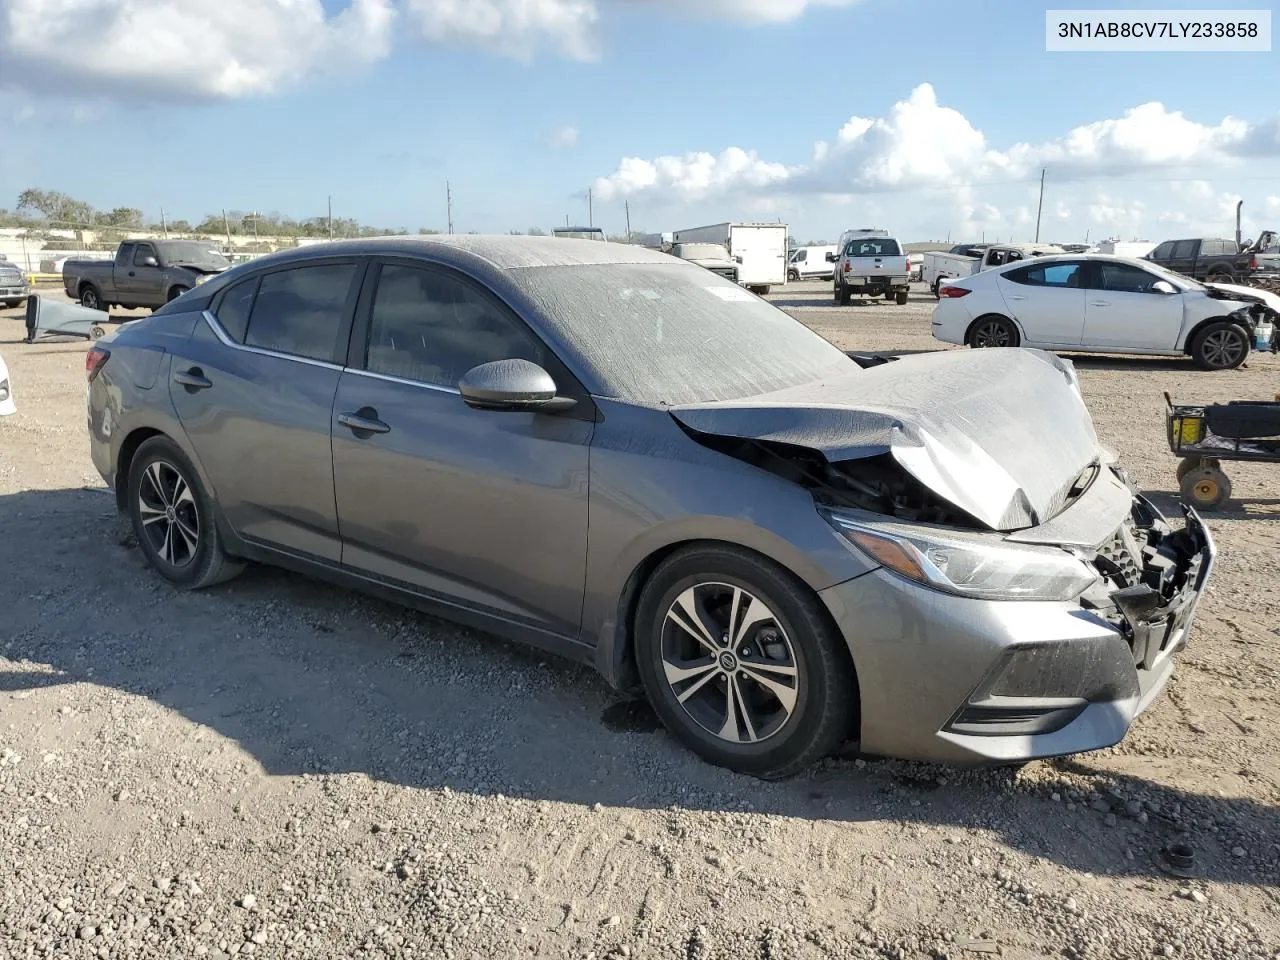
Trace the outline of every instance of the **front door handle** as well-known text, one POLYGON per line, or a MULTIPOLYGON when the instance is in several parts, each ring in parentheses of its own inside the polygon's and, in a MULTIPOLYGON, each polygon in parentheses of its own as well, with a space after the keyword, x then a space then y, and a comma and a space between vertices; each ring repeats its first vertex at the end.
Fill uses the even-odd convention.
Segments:
POLYGON ((1090 306, 1101 307, 1106 307, 1110 305, 1110 302, 1108 301, 1095 300, 1090 302, 1090 306))
POLYGON ((337 415, 336 419, 339 424, 349 429, 358 436, 362 434, 384 434, 390 432, 390 426, 378 418, 376 410, 365 406, 355 413, 341 413, 337 415))
POLYGON ((172 378, 174 382, 194 391, 212 388, 213 382, 204 376, 201 369, 196 366, 188 370, 175 373, 172 378))
POLYGON ((1009 300, 1018 301, 1023 301, 1027 299, 1027 296, 1017 295, 1009 295, 1008 298, 1009 300))

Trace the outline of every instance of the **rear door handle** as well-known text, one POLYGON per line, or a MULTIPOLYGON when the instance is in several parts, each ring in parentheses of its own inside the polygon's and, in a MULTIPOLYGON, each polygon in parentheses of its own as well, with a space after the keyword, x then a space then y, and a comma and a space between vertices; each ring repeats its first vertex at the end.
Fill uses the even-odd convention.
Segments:
POLYGON ((337 415, 336 419, 339 424, 351 430, 356 434, 384 434, 390 432, 390 426, 377 418, 376 410, 365 407, 354 413, 341 413, 337 415))
POLYGON ((194 367, 188 370, 175 373, 172 378, 174 382, 192 390, 201 390, 213 387, 212 381, 205 377, 199 367, 194 367))

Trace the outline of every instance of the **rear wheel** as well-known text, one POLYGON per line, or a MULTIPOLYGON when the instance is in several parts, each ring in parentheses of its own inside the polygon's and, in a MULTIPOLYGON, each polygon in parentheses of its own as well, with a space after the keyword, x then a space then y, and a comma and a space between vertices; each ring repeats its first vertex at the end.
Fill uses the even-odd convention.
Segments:
POLYGON ((849 306, 852 300, 852 290, 845 283, 839 283, 838 288, 837 298, 841 306, 849 306))
POLYGON ((1189 352, 1197 365, 1206 370, 1220 370, 1238 368, 1247 357, 1251 346, 1251 339, 1247 330, 1238 324, 1225 320, 1212 323, 1197 333, 1192 341, 1189 352))
POLYGON ((1208 282, 1215 283, 1231 283, 1234 278, 1233 272, 1227 268, 1216 268, 1209 271, 1207 278, 1208 282))
POLYGON ((766 779, 792 775, 835 749, 851 732, 856 715, 856 684, 846 647, 812 592, 792 575, 757 555, 730 546, 703 546, 681 550, 662 563, 641 591, 636 620, 636 659, 645 690, 659 717, 675 736, 709 762, 766 779))
POLYGON ((1181 478, 1180 491, 1183 500, 1202 510, 1215 510, 1228 500, 1231 494, 1231 485, 1229 479, 1221 469, 1211 466, 1200 466, 1190 470, 1181 478))
POLYGON ((98 291, 92 286, 86 286, 81 290, 80 297, 80 305, 86 308, 94 310, 109 311, 109 307, 106 305, 98 291))
POLYGON ((131 462, 126 480, 128 509, 136 538, 149 565, 173 585, 182 589, 200 589, 229 579, 243 570, 243 563, 232 558, 223 550, 213 515, 211 502, 201 486, 197 475, 180 448, 167 437, 154 437, 140 446, 131 462))
POLYGON ((908 292, 902 291, 897 294, 896 299, 897 305, 906 305, 908 301, 908 292))
POLYGON ((988 316, 980 318, 971 328, 967 340, 969 346, 973 348, 1014 347, 1019 343, 1018 333, 1011 321, 1002 316, 988 316))

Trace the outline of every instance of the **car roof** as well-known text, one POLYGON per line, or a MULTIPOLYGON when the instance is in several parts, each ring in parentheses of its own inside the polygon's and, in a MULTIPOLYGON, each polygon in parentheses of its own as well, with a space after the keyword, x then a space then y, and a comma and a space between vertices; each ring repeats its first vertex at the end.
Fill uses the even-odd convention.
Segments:
POLYGON ((484 265, 491 269, 504 270, 537 267, 576 266, 609 264, 670 263, 671 257, 637 245, 572 238, 469 234, 456 235, 395 236, 332 241, 300 247, 255 259, 252 264, 255 268, 329 256, 396 256, 424 257, 459 266, 484 265))

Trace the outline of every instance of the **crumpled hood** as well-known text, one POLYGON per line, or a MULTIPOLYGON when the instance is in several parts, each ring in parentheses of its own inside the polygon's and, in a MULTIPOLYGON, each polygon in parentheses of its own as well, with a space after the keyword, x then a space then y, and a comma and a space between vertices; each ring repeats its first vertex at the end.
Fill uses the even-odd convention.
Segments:
POLYGON ((1077 388, 1073 366, 1057 357, 1037 350, 1009 348, 920 354, 864 370, 852 367, 848 375, 738 401, 713 402, 672 408, 671 414, 687 428, 699 433, 774 442, 812 449, 832 463, 888 454, 930 490, 996 531, 1010 531, 1043 523, 1059 511, 1076 479, 1101 455, 1093 424, 1077 388))

